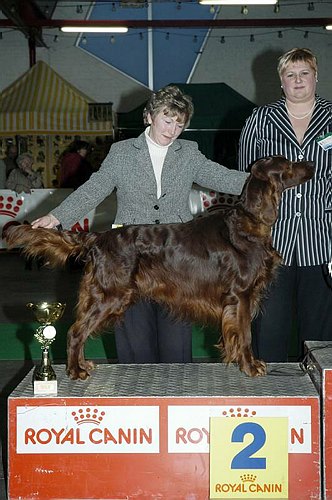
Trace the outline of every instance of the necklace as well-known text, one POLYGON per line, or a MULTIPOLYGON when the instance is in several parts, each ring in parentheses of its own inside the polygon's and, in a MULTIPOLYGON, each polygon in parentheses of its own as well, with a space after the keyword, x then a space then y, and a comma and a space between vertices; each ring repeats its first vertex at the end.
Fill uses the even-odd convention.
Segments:
POLYGON ((292 118, 296 119, 301 120, 308 117, 313 111, 315 106, 316 102, 314 102, 312 107, 311 108, 307 113, 300 117, 292 114, 289 109, 286 102, 285 101, 285 106, 288 113, 292 118))

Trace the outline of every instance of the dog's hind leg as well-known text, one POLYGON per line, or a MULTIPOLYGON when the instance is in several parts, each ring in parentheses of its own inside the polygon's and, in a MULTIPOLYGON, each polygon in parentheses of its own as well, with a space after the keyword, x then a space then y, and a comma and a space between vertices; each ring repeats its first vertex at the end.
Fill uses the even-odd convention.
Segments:
POLYGON ((124 312, 132 302, 133 291, 127 289, 126 292, 114 294, 106 297, 99 293, 99 297, 95 294, 87 296, 83 294, 84 300, 80 293, 80 301, 77 308, 77 314, 75 322, 68 331, 67 342, 67 374, 72 379, 80 379, 85 380, 94 368, 94 362, 85 360, 84 351, 84 346, 87 339, 91 334, 101 332, 123 315, 124 312))
POLYGON ((85 380, 90 374, 94 367, 94 362, 85 360, 84 351, 84 346, 86 341, 93 329, 89 328, 89 324, 77 320, 70 328, 67 335, 67 373, 70 378, 74 380, 79 379, 85 380))
POLYGON ((226 305, 223 311, 221 324, 222 332, 222 340, 218 346, 223 352, 224 361, 228 363, 234 362, 238 364, 240 370, 250 377, 266 375, 266 365, 264 361, 258 360, 254 357, 251 344, 251 322, 250 307, 245 298, 241 298, 241 301, 238 301, 234 304, 226 305))

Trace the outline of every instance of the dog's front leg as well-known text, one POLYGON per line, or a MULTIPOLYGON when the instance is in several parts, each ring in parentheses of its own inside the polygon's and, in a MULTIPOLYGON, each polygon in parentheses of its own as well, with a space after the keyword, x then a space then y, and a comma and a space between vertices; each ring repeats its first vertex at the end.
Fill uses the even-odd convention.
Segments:
POLYGON ((249 304, 244 300, 237 300, 235 304, 228 305, 224 308, 222 316, 222 334, 223 342, 220 343, 220 348, 222 348, 225 362, 229 363, 233 362, 237 363, 241 371, 250 377, 266 375, 266 365, 264 361, 256 359, 253 354, 251 343, 251 318, 249 304))

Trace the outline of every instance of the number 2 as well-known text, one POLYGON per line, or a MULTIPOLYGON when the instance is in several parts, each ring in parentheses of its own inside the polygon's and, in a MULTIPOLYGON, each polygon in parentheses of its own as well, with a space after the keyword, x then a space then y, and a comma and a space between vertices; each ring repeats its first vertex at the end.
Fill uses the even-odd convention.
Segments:
POLYGON ((233 459, 231 463, 231 469, 266 469, 266 458, 260 458, 252 457, 252 455, 263 447, 266 441, 266 434, 263 428, 259 424, 252 422, 253 423, 247 422, 238 425, 233 431, 231 439, 232 442, 243 442, 245 434, 252 434, 254 438, 252 442, 237 454, 233 459))

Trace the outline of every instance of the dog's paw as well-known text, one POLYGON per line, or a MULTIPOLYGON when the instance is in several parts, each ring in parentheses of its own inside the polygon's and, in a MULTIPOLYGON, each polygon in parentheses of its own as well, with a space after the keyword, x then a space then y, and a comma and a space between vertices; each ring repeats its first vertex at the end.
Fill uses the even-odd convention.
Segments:
POLYGON ((67 369, 67 373, 68 377, 72 380, 85 380, 91 375, 85 370, 78 369, 70 368, 72 369, 67 369))
POLYGON ((95 368, 95 364, 91 361, 84 361, 84 363, 81 363, 80 366, 68 366, 67 369, 67 373, 68 377, 72 380, 85 380, 90 376, 90 372, 95 368))
POLYGON ((95 369, 95 363, 92 361, 87 361, 85 360, 82 364, 82 361, 79 365, 80 368, 85 371, 89 373, 95 369))
POLYGON ((240 366, 240 370, 246 374, 247 376, 252 377, 262 376, 266 375, 267 371, 266 363, 262 360, 252 359, 250 363, 240 366))

